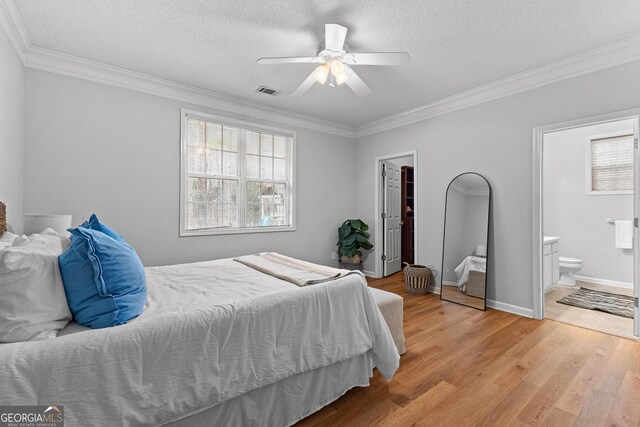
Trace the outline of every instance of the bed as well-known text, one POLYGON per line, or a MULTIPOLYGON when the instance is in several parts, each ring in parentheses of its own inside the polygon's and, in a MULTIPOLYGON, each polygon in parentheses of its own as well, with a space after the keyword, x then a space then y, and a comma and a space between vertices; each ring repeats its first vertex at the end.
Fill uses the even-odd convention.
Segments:
POLYGON ((197 263, 145 268, 148 298, 143 314, 126 325, 102 329, 89 329, 70 322, 54 339, 0 344, 0 402, 5 405, 46 404, 64 405, 66 425, 290 425, 321 408, 354 387, 368 385, 374 366, 389 380, 399 366, 399 354, 390 331, 362 275, 352 274, 326 282, 302 287, 265 274, 231 259, 197 263))
MULTIPOLYGON (((486 258, 477 256, 468 256, 455 268, 455 273, 458 279, 458 287, 460 291, 468 294, 471 290, 472 296, 478 296, 478 283, 484 283, 483 279, 486 273, 486 258), (469 288, 469 284, 472 284, 471 289, 469 288)), ((483 290, 484 293, 484 286, 482 286, 483 290)))

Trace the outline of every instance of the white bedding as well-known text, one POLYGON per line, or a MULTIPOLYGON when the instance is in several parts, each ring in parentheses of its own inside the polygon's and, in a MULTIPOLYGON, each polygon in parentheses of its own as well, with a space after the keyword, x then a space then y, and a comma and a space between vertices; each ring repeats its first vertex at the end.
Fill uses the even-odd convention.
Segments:
POLYGON ((486 258, 471 256, 467 256, 462 262, 455 270, 456 275, 458 279, 458 286, 460 291, 465 292, 467 283, 469 278, 469 271, 471 270, 483 272, 486 272, 486 258))
POLYGON ((334 281, 301 288, 297 286, 263 274, 230 259, 147 269, 148 300, 145 312, 130 324, 102 330, 87 330, 72 324, 57 338, 48 341, 0 344, 0 402, 7 405, 32 404, 65 404, 65 421, 70 425, 162 424, 202 410, 293 375, 369 353, 373 363, 386 378, 390 378, 398 367, 399 356, 389 330, 369 292, 365 281, 358 275, 351 275, 334 281))

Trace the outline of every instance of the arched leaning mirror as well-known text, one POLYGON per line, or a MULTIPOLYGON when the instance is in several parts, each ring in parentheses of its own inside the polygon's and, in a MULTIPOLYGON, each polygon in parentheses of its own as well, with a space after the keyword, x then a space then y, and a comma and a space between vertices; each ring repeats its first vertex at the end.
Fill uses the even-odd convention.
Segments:
POLYGON ((441 292, 441 299, 465 305, 482 310, 486 309, 487 260, 489 239, 489 218, 491 206, 491 188, 487 180, 480 174, 469 172, 459 175, 451 181, 447 189, 445 203, 445 218, 443 244, 443 252, 441 292))

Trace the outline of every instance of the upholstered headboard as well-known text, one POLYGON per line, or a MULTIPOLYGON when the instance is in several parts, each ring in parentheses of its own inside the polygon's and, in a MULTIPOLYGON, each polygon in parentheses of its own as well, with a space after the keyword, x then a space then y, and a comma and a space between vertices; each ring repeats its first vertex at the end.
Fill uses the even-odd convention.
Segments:
POLYGON ((0 202, 0 235, 7 231, 6 224, 6 206, 4 203, 0 202))

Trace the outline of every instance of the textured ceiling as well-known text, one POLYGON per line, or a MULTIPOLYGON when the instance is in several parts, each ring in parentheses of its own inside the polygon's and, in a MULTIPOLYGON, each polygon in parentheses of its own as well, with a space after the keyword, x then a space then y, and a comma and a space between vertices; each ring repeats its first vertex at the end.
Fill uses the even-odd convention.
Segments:
POLYGON ((437 0, 385 1, 358 0, 290 1, 226 0, 222 1, 118 0, 19 0, 16 5, 33 45, 174 81, 353 126, 361 125, 400 112, 635 35, 640 33, 640 0, 437 0), (315 86, 300 99, 288 96, 315 67, 309 64, 279 65, 258 65, 255 60, 264 56, 315 56, 322 41, 325 23, 338 23, 349 28, 346 41, 351 51, 408 51, 412 58, 409 65, 398 67, 353 67, 374 92, 366 98, 358 98, 346 87, 315 86), (271 97, 253 92, 260 84, 284 91, 278 97, 271 97))

